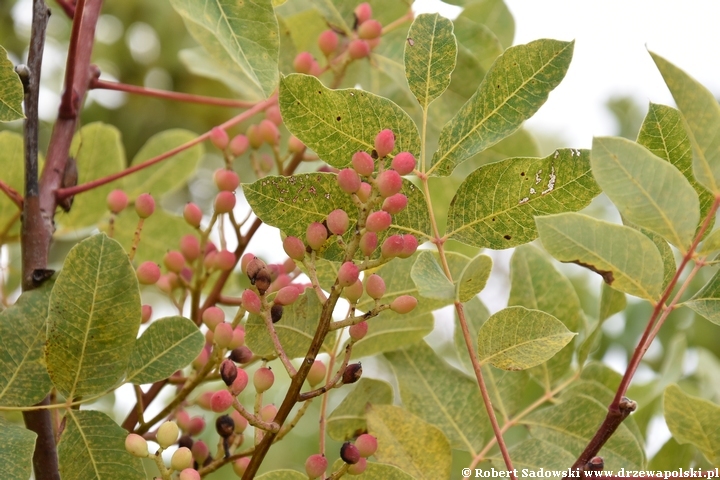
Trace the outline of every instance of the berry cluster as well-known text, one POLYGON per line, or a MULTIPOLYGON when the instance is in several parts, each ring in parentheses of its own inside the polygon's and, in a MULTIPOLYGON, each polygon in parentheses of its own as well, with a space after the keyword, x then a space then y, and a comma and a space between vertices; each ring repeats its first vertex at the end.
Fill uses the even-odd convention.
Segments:
MULTIPOLYGON (((345 442, 340 449, 340 457, 348 466, 347 472, 351 475, 359 475, 364 472, 367 466, 367 458, 371 456, 376 452, 378 445, 376 437, 366 433, 361 435, 353 442, 345 442)), ((328 466, 327 458, 321 454, 313 454, 306 460, 305 467, 306 473, 310 479, 318 478, 325 474, 328 466)))

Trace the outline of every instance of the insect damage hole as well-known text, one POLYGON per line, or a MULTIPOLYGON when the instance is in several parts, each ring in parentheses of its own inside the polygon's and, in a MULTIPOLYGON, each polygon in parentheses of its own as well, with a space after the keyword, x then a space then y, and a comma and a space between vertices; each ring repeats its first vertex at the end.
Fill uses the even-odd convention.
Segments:
POLYGON ((507 234, 502 237, 507 240, 511 240, 512 237, 510 237, 512 236, 507 234))

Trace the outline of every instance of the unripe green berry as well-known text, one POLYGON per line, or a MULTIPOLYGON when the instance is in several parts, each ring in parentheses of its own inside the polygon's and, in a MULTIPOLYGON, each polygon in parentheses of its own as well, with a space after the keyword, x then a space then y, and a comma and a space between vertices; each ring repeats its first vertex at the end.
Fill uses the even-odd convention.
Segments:
POLYGON ((307 458, 305 465, 305 469, 309 479, 314 479, 322 476, 326 471, 328 466, 328 462, 325 456, 321 454, 314 454, 307 458))
POLYGON ((142 305, 141 312, 141 323, 145 324, 146 323, 151 319, 152 313, 152 306, 148 305, 142 305))
POLYGON ((382 210, 371 213, 366 220, 366 227, 367 231, 372 232, 380 232, 385 230, 391 226, 392 222, 392 218, 390 214, 382 210))
POLYGON ((226 131, 219 127, 215 127, 211 129, 209 137, 211 141, 215 147, 221 150, 225 150, 227 148, 229 141, 229 137, 226 131))
POLYGON ((208 330, 214 331, 218 324, 222 324, 225 320, 225 314, 223 310, 215 306, 211 306, 213 307, 209 307, 203 311, 202 316, 203 323, 210 329, 208 330))
POLYGON ((238 187, 240 182, 239 177, 236 172, 226 169, 219 169, 214 172, 213 178, 216 185, 219 190, 224 191, 234 192, 238 187))
POLYGON ((368 277, 366 282, 365 289, 368 295, 372 298, 376 300, 381 299, 384 295, 386 290, 386 286, 384 280, 378 274, 373 274, 368 277))
POLYGON ((306 378, 311 387, 315 387, 321 383, 324 382, 326 374, 326 367, 324 363, 320 360, 315 360, 313 364, 310 369, 306 378))
POLYGON ((384 258, 393 258, 398 256, 403 253, 404 243, 402 236, 398 235, 392 235, 386 238, 381 247, 381 253, 384 258))
POLYGON ((348 53, 351 58, 357 60, 365 58, 369 56, 370 52, 370 47, 368 43, 364 40, 360 39, 355 39, 350 42, 348 49, 348 53))
POLYGON ((385 198, 381 209, 393 215, 398 214, 406 208, 408 201, 407 197, 403 193, 398 193, 385 198))
POLYGON ((339 40, 337 33, 330 29, 322 32, 318 37, 318 46, 325 56, 330 56, 336 50, 338 46, 339 40))
POLYGON ((152 262, 146 261, 141 264, 137 269, 136 274, 137 274, 138 282, 143 285, 152 285, 158 282, 160 278, 161 274, 160 267, 156 264, 152 262))
POLYGON ((343 289, 342 296, 348 300, 351 304, 355 304, 360 298, 362 296, 363 290, 362 282, 358 279, 351 285, 343 289))
POLYGON ((200 244, 198 238, 194 235, 188 234, 181 237, 180 244, 180 251, 185 259, 190 262, 195 261, 199 257, 201 253, 200 248, 200 244))
POLYGON ((300 52, 295 58, 293 64, 294 69, 297 73, 310 74, 315 60, 309 52, 300 52))
POLYGON ((257 392, 260 393, 264 392, 271 388, 274 383, 274 375, 272 371, 269 367, 262 367, 255 371, 253 379, 253 384, 257 392))
POLYGON ((411 153, 407 152, 399 152, 393 159, 391 163, 391 167, 401 175, 405 175, 409 174, 413 172, 416 166, 416 159, 411 153))
POLYGON ((359 475, 363 473, 366 469, 367 465, 367 461, 366 458, 360 458, 358 462, 352 465, 348 468, 347 473, 351 475, 359 475))
POLYGON ((147 193, 143 193, 138 196, 135 202, 135 209, 138 216, 143 219, 147 218, 153 214, 155 207, 155 202, 152 196, 147 193))
POLYGON ((243 369, 236 369, 236 377, 230 386, 230 393, 234 396, 239 395, 246 387, 248 383, 249 379, 247 372, 243 369))
POLYGON ((260 299, 255 292, 247 288, 242 295, 242 304, 243 308, 252 314, 260 314, 262 308, 260 299))
POLYGON ((350 168, 345 168, 338 173, 337 178, 338 184, 343 191, 350 194, 357 192, 360 188, 361 180, 358 174, 354 169, 350 168))
POLYGON ((361 456, 366 458, 372 455, 376 452, 378 445, 377 438, 372 435, 368 434, 362 434, 356 439, 355 444, 361 456))
POLYGON ((173 454, 171 458, 171 468, 179 471, 183 470, 192 466, 193 460, 192 453, 189 448, 185 447, 181 447, 176 450, 173 454))
POLYGON ((378 175, 376 181, 376 185, 380 194, 384 198, 386 198, 399 193, 402 188, 402 177, 394 170, 387 170, 378 175))
POLYGON ((185 265, 185 259, 183 255, 178 251, 173 250, 166 253, 163 259, 164 264, 168 271, 176 273, 180 273, 185 265))
POLYGON ((300 292, 295 286, 287 286, 280 289, 277 294, 274 300, 275 303, 281 305, 289 305, 293 303, 299 298, 300 292))
POLYGON ((358 151, 353 155, 352 160, 352 165, 356 172, 361 175, 365 176, 369 176, 373 173, 375 166, 374 160, 372 158, 369 154, 363 151, 358 151))
POLYGON ((349 328, 349 334, 352 339, 356 341, 360 340, 366 336, 368 329, 368 324, 365 320, 354 325, 349 328))
POLYGON ((326 227, 322 224, 318 222, 313 222, 308 226, 306 235, 306 239, 308 244, 313 250, 317 250, 321 249, 327 239, 327 231, 326 227))
POLYGON ((377 247, 378 243, 378 237, 376 233, 372 232, 365 232, 361 237, 359 247, 364 256, 370 257, 377 247))
POLYGON ((387 155, 392 152, 395 146, 395 136, 392 130, 388 129, 383 129, 385 130, 380 131, 375 138, 374 145, 379 158, 385 157, 387 155))
POLYGON ((216 419, 216 430, 219 435, 223 438, 227 438, 233 434, 235 429, 234 422, 230 415, 222 415, 216 419))
POLYGON ((407 258, 413 255, 417 251, 418 245, 418 241, 413 235, 407 234, 403 236, 403 246, 402 253, 398 256, 401 258, 407 258))
POLYGON ((128 452, 134 456, 142 458, 147 457, 149 454, 147 442, 142 436, 132 433, 126 437, 125 442, 125 447, 128 452))
POLYGON ((277 414, 277 407, 273 404, 268 404, 261 408, 259 414, 261 419, 266 422, 272 422, 277 414))
POLYGON ((236 365, 230 359, 225 359, 221 364, 219 370, 220 370, 221 378, 226 385, 229 386, 233 384, 238 375, 238 369, 236 365))
POLYGON ((306 250, 302 240, 297 237, 291 236, 287 236, 283 241, 283 248, 286 253, 290 258, 295 260, 302 261, 304 258, 306 250))
POLYGON ((376 39, 381 36, 382 32, 382 25, 377 20, 373 19, 369 19, 361 24, 358 29, 358 34, 359 38, 366 40, 376 39))
POLYGON ((356 446, 350 442, 345 442, 342 446, 340 452, 340 456, 345 463, 352 465, 358 463, 361 457, 358 450, 356 446))
POLYGON ((235 206, 236 202, 236 197, 232 192, 226 191, 222 191, 215 197, 214 204, 214 208, 217 213, 222 214, 228 213, 232 211, 235 206))
POLYGON ((111 212, 116 214, 119 213, 127 207, 129 200, 127 195, 124 191, 116 189, 110 192, 107 197, 107 204, 108 208, 111 212))
POLYGON ((250 457, 243 457, 234 461, 232 465, 233 470, 235 474, 240 478, 246 471, 251 459, 250 457))
POLYGON ((327 226, 331 233, 336 235, 340 235, 344 234, 347 230, 349 225, 349 219, 348 215, 344 210, 340 209, 336 209, 328 214, 327 222, 327 226))
POLYGON ((229 149, 233 156, 237 157, 242 155, 246 152, 249 147, 249 141, 246 135, 240 134, 231 139, 229 145, 229 149))
POLYGON ((179 429, 176 423, 172 421, 165 421, 159 428, 157 432, 157 441, 160 446, 165 449, 172 445, 177 441, 179 434, 179 429))
POLYGON ((233 329, 231 324, 227 323, 221 323, 215 327, 214 334, 214 341, 217 346, 221 348, 227 348, 230 344, 232 340, 233 333, 233 329))
POLYGON ((368 183, 362 182, 359 189, 356 193, 357 196, 362 203, 367 202, 370 197, 372 190, 372 186, 368 183))
POLYGON ((408 313, 414 309, 417 304, 417 300, 415 297, 408 295, 401 295, 393 300, 390 304, 390 309, 397 313, 404 314, 408 313))
POLYGON ((369 3, 365 2, 357 5, 354 11, 355 16, 357 20, 357 24, 361 25, 372 17, 372 8, 369 3))
POLYGON ((200 225, 202 218, 202 211, 195 203, 189 203, 185 205, 183 212, 183 216, 186 222, 197 229, 200 225))

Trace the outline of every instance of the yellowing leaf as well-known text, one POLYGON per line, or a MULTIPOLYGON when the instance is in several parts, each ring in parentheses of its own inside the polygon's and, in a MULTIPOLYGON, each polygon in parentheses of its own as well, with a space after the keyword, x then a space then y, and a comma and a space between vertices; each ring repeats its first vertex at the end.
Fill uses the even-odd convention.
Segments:
POLYGON ((367 405, 387 405, 393 403, 393 393, 392 386, 386 382, 379 380, 367 378, 360 378, 355 387, 342 401, 329 416, 327 420, 327 432, 330 437, 339 442, 343 442, 355 437, 359 432, 367 431, 366 414, 367 405))
POLYGON ((717 427, 720 422, 720 406, 705 400, 685 394, 677 385, 671 385, 665 391, 663 402, 664 417, 673 436, 680 444, 691 444, 698 448, 712 465, 720 465, 720 431, 717 427))

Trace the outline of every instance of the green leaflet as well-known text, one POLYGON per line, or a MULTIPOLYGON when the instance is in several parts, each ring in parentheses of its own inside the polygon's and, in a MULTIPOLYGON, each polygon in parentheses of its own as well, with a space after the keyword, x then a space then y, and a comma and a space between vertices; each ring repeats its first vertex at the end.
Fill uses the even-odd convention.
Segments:
MULTIPOLYGON (((2 181, 21 194, 24 190, 24 156, 23 137, 16 133, 8 131, 0 131, 0 163, 3 167, 2 181)), ((20 230, 20 210, 16 204, 6 195, 3 192, 0 196, 0 231, 7 231, 6 237, 0 237, 0 241, 7 242, 9 237, 15 236, 19 236, 20 230)))
POLYGON ((137 384, 146 384, 158 381, 168 377, 178 370, 189 364, 201 351, 205 342, 205 338, 196 325, 189 319, 177 316, 158 319, 152 322, 148 328, 136 342, 128 368, 126 382, 137 384))
POLYGON ((491 316, 481 327, 478 334, 478 356, 481 364, 489 363, 498 368, 505 370, 524 370, 540 364, 548 360, 574 338, 576 334, 571 332, 557 319, 551 315, 537 310, 531 310, 519 307, 509 307, 491 316))
POLYGON ((720 145, 717 134, 720 129, 720 106, 712 93, 682 70, 658 55, 650 52, 650 54, 663 77, 675 100, 685 122, 685 127, 693 148, 693 174, 698 183, 714 193, 720 193, 720 145))
POLYGON ((380 130, 388 128, 394 132, 396 141, 391 157, 400 152, 407 151, 416 156, 420 153, 420 140, 417 128, 407 113, 392 101, 365 91, 356 89, 332 90, 327 88, 315 77, 297 74, 292 74, 281 79, 279 102, 283 119, 288 130, 296 136, 330 165, 340 168, 349 164, 353 154, 359 151, 373 152, 374 146, 374 138, 380 130))
MULTIPOLYGON (((367 462, 366 467, 362 474, 362 480, 414 480, 414 478, 399 468, 393 465, 374 462, 367 462)), ((344 463, 339 457, 332 466, 332 471, 336 471, 344 465, 344 463)))
MULTIPOLYGON (((514 467, 538 471, 542 469, 547 470, 551 470, 566 471, 568 467, 573 464, 576 458, 574 455, 556 444, 535 438, 529 438, 512 447, 509 451, 514 467)), ((495 468, 502 470, 506 469, 503 459, 499 454, 491 458, 495 468)))
POLYGON ((43 347, 46 337, 46 323, 50 293, 54 282, 46 281, 41 287, 22 293, 15 304, 0 313, 0 406, 31 406, 41 401, 48 393, 52 385, 43 361, 43 347))
POLYGON ((711 232, 702 243, 698 249, 698 253, 706 255, 714 252, 720 249, 720 230, 716 230, 711 232))
POLYGON ((171 0, 171 4, 184 20, 189 31, 202 46, 215 58, 229 56, 258 87, 269 97, 277 87, 278 77, 278 54, 279 44, 278 25, 271 0, 258 0, 250 2, 236 2, 232 0, 171 0))
POLYGON ((451 75, 456 63, 457 47, 452 22, 437 14, 421 14, 414 21, 408 33, 408 40, 405 44, 404 62, 405 66, 405 72, 410 89, 417 99, 423 110, 427 110, 429 104, 443 93, 450 83, 451 75))
POLYGON ((708 460, 712 464, 716 465, 720 463, 720 430, 716 427, 720 421, 720 407, 706 400, 685 394, 677 385, 671 385, 665 391, 663 402, 664 417, 675 440, 681 444, 691 444, 698 448, 708 460))
POLYGON ((458 281, 456 289, 456 301, 467 302, 483 290, 491 273, 492 267, 492 258, 486 255, 478 255, 467 264, 458 281))
POLYGON ((449 478, 451 470, 451 450, 447 439, 440 429, 425 422, 401 407, 390 405, 373 406, 367 410, 367 420, 369 433, 378 438, 378 449, 374 455, 380 462, 393 464, 399 467, 414 478, 420 480, 433 480, 449 478))
POLYGON ((62 433, 58 447, 59 470, 63 480, 145 480, 146 474, 140 458, 132 456, 125 448, 124 442, 128 432, 115 423, 112 419, 102 412, 87 410, 67 410, 65 429, 62 433))
POLYGON ((258 101, 262 99, 264 94, 234 62, 224 50, 216 50, 210 55, 201 47, 180 50, 178 56, 180 60, 190 73, 202 77, 219 81, 224 84, 236 94, 238 99, 253 101, 258 101))
POLYGON ((98 234, 78 243, 66 256, 63 268, 56 281, 50 298, 45 358, 51 380, 60 393, 68 399, 100 394, 117 385, 125 375, 141 319, 141 302, 136 274, 125 252, 119 243, 103 234, 98 234))
POLYGON ((15 71, 12 63, 8 58, 7 51, 0 45, 0 121, 5 122, 25 118, 22 108, 22 104, 24 97, 23 85, 15 71))
POLYGON ((386 311, 368 321, 368 331, 364 338, 356 342, 353 348, 353 358, 360 358, 394 350, 418 343, 434 329, 434 318, 431 312, 416 314, 417 307, 411 314, 401 315, 386 311))
POLYGON ((600 186, 627 219, 660 235, 684 252, 689 248, 700 219, 699 201, 696 193, 688 181, 677 168, 670 163, 656 156, 640 145, 626 139, 615 137, 596 137, 593 141, 591 160, 593 175, 600 186))
POLYGON ((475 379, 447 364, 424 341, 409 348, 385 353, 385 356, 390 363, 397 379, 403 404, 406 409, 425 421, 440 428, 447 437, 452 448, 475 453, 483 446, 484 434, 489 428, 486 412, 476 406, 483 404, 475 379))
POLYGON ((444 126, 440 135, 438 148, 433 157, 428 174, 447 176, 461 162, 486 149, 514 132, 544 104, 551 90, 557 86, 565 75, 571 59, 574 43, 544 39, 507 49, 495 62, 476 92, 449 123, 444 126))
MULTIPOLYGON (((461 15, 454 22, 454 32, 460 46, 464 48, 477 60, 479 64, 485 71, 489 70, 494 61, 501 55, 504 50, 497 36, 485 25, 474 21, 466 17, 461 15)), ((467 82, 468 78, 464 78, 463 81, 467 82)))
POLYGON ((595 182, 590 171, 589 154, 588 150, 561 149, 546 158, 512 158, 482 166, 467 177, 455 194, 448 213, 447 236, 468 245, 498 249, 504 249, 528 243, 538 237, 534 217, 583 209, 601 191, 595 182))
MULTIPOLYGON (((485 26, 492 31, 504 48, 512 46, 515 32, 515 23, 512 14, 503 0, 471 0, 463 10, 458 18, 470 20, 474 22, 485 26)), ((457 0, 448 3, 457 4, 457 0)), ((460 3, 467 3, 463 1, 460 3)))
POLYGON ((720 325, 720 272, 714 275, 701 290, 700 290, 689 300, 683 304, 690 308, 700 315, 704 317, 715 324, 720 325))
POLYGON ((671 470, 680 468, 689 469, 696 452, 695 448, 690 444, 680 445, 674 438, 670 438, 648 463, 648 470, 658 471, 671 470))
POLYGON ((442 300, 453 300, 455 295, 455 286, 448 279, 432 252, 425 250, 419 253, 417 258, 411 269, 411 277, 418 289, 419 294, 424 297, 442 300))
POLYGON ((592 270, 601 275, 606 282, 617 289, 639 297, 651 300, 656 299, 662 290, 663 272, 663 263, 657 248, 648 237, 632 228, 594 219, 585 215, 574 213, 565 213, 536 218, 536 222, 543 245, 549 253, 562 262, 576 263, 592 270))
POLYGON ((257 477, 257 480, 306 480, 307 476, 302 474, 298 471, 294 470, 275 470, 266 473, 257 477))
POLYGON ((384 381, 362 377, 357 383, 355 387, 343 400, 327 418, 327 431, 329 436, 340 443, 357 436, 358 432, 363 432, 367 430, 366 417, 365 413, 368 405, 387 405, 393 403, 393 390, 391 385, 384 381))
POLYGON ((12 424, 8 422, 2 417, 0 417, 0 477, 6 480, 26 480, 32 476, 32 459, 34 451, 37 434, 21 426, 12 424))
MULTIPOLYGON (((638 135, 637 142, 645 147, 658 157, 668 161, 678 169, 684 175, 698 195, 700 204, 700 216, 701 222, 707 216, 715 197, 696 181, 693 175, 692 165, 693 161, 692 146, 683 124, 683 117, 677 109, 663 105, 650 103, 649 110, 638 135)), ((714 222, 714 218, 709 228, 711 229, 714 222)))

